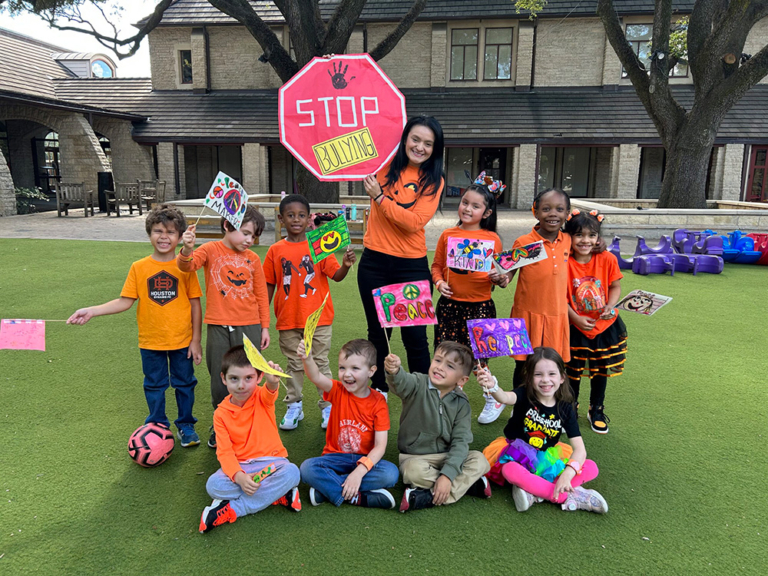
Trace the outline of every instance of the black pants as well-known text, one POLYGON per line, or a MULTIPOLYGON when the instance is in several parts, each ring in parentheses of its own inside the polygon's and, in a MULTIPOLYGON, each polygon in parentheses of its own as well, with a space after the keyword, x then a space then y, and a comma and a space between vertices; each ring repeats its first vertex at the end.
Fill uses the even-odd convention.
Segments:
MULTIPOLYGON (((357 277, 359 290, 366 317, 369 341, 373 343, 377 351, 377 369, 372 378, 372 387, 382 391, 389 391, 385 380, 384 359, 388 353, 386 338, 378 318, 372 293, 374 289, 387 285, 413 281, 429 280, 431 285, 431 277, 427 257, 412 259, 398 257, 370 250, 366 248, 363 252, 359 265, 357 277)), ((426 326, 416 326, 412 327, 399 328, 406 353, 409 372, 427 373, 431 362, 428 343, 426 326)), ((391 337, 393 329, 387 328, 387 334, 391 337)))

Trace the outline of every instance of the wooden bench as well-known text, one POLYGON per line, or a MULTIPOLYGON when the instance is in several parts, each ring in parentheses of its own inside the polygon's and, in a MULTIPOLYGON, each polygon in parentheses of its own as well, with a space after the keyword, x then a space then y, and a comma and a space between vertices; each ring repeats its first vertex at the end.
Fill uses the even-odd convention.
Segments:
POLYGON ((57 183, 55 186, 55 191, 57 210, 57 216, 61 217, 63 213, 68 216, 68 208, 71 203, 82 203, 84 207, 84 216, 88 217, 89 207, 92 217, 94 214, 94 194, 92 190, 84 190, 84 183, 57 183))
MULTIPOLYGON (((368 220, 370 209, 367 208, 363 210, 358 208, 358 219, 362 214, 362 219, 354 220, 356 221, 347 220, 347 225, 350 232, 350 241, 353 247, 358 246, 362 246, 363 242, 363 238, 367 229, 368 220)), ((276 218, 275 223, 275 242, 279 241, 284 238, 282 222, 276 218)))

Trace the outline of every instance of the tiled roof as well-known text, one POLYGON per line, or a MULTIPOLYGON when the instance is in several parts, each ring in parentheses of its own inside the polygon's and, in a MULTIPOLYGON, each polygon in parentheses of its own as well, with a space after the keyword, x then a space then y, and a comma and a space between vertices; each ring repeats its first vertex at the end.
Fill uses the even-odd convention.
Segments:
POLYGON ((53 79, 71 77, 74 75, 53 59, 52 54, 66 51, 66 49, 39 41, 35 39, 0 28, 0 87, 5 90, 49 98, 54 98, 53 79))
MULTIPOLYGON (((436 92, 427 89, 403 90, 409 115, 431 114, 441 122, 448 142, 452 144, 589 143, 599 144, 634 143, 659 143, 658 134, 632 88, 605 90, 597 88, 538 90, 530 92, 516 92, 510 89, 451 90, 436 92)), ((103 79, 70 79, 56 82, 58 97, 70 101, 149 116, 149 122, 134 124, 134 139, 147 142, 161 141, 223 143, 263 142, 274 143, 278 142, 277 91, 219 91, 208 94, 194 94, 189 91, 151 91, 149 80, 103 79)), ((718 134, 718 143, 765 141, 768 130, 768 116, 763 113, 768 103, 768 86, 759 86, 752 89, 726 117, 718 134)), ((681 87, 674 90, 681 104, 689 106, 693 97, 692 87, 681 87)))
MULTIPOLYGON (((420 20, 445 20, 449 19, 498 17, 515 18, 527 18, 527 14, 517 14, 513 0, 430 0, 420 16, 420 20)), ((165 26, 192 26, 206 24, 231 24, 237 22, 215 8, 206 0, 176 0, 165 12, 161 24, 165 26)), ((361 20, 366 22, 399 20, 413 4, 413 0, 369 0, 361 15, 361 20)), ((596 12, 597 0, 549 0, 542 13, 541 17, 584 16, 593 16, 596 12)), ((655 0, 613 0, 618 12, 624 14, 653 13, 655 0)), ((250 4, 267 23, 280 23, 284 21, 281 13, 271 1, 250 0, 250 4)), ((339 0, 320 0, 321 14, 327 19, 339 3, 339 0)), ((685 13, 691 12, 695 0, 678 0, 673 2, 673 10, 685 13)))

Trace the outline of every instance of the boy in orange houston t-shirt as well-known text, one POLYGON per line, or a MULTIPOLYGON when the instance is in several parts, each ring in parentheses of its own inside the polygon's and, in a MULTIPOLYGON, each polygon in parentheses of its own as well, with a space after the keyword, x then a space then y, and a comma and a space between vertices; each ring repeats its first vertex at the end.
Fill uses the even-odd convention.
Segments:
MULTIPOLYGON (((274 307, 280 347, 287 360, 287 372, 291 377, 287 383, 287 394, 284 400, 288 408, 279 428, 286 430, 295 429, 303 418, 303 393, 304 371, 301 360, 296 352, 298 344, 303 338, 304 326, 309 315, 320 307, 325 297, 329 296, 313 337, 312 352, 321 373, 328 378, 332 377, 328 360, 332 336, 332 325, 334 317, 334 307, 329 291, 328 277, 339 283, 345 278, 357 258, 350 246, 344 254, 342 265, 339 265, 334 255, 329 256, 314 265, 311 259, 306 234, 310 213, 310 206, 305 197, 297 194, 289 194, 280 202, 278 217, 286 229, 287 237, 271 246, 265 256, 264 270, 270 302, 274 296, 274 307)), ((322 429, 327 428, 332 405, 320 395, 318 405, 322 412, 322 429)))
POLYGON ((323 376, 311 356, 307 356, 304 343, 300 341, 296 353, 301 357, 308 377, 323 393, 323 397, 334 404, 326 434, 326 443, 321 456, 305 460, 300 468, 302 480, 310 486, 310 501, 315 506, 328 500, 338 507, 345 501, 358 506, 390 509, 395 507, 396 501, 386 488, 394 486, 399 476, 398 467, 382 458, 385 453, 390 422, 387 403, 382 393, 369 387, 369 380, 376 369, 376 349, 368 340, 357 339, 346 343, 339 352, 339 381, 323 376))
MULTIPOLYGON (((206 359, 210 376, 212 404, 215 409, 228 393, 220 378, 222 357, 229 348, 243 343, 243 335, 247 336, 258 349, 266 349, 270 344, 269 330, 270 316, 266 285, 259 256, 249 249, 264 229, 265 222, 263 217, 253 206, 246 209, 240 229, 236 230, 226 219, 221 218, 221 226, 224 236, 223 240, 203 244, 195 250, 195 225, 190 226, 183 235, 184 246, 178 254, 177 263, 181 271, 195 271, 204 266, 206 290, 206 306, 204 322, 207 326, 206 359)), ((215 430, 208 439, 208 447, 216 448, 215 430)))
MULTIPOLYGON (((221 524, 234 522, 238 517, 258 512, 273 504, 279 504, 297 512, 302 509, 297 487, 300 479, 299 471, 296 465, 289 462, 276 425, 275 410, 279 381, 278 376, 266 374, 264 387, 258 385, 265 374, 251 366, 242 344, 229 350, 223 355, 221 379, 230 393, 214 412, 214 426, 217 436, 217 455, 221 468, 208 479, 206 488, 213 501, 202 513, 199 530, 202 534, 221 524), (269 467, 274 470, 262 478, 259 473, 269 467)), ((268 362, 271 367, 281 370, 278 365, 268 362)))
POLYGON ((66 323, 83 325, 93 317, 127 311, 138 299, 137 318, 140 350, 144 375, 144 391, 149 410, 145 423, 155 423, 170 426, 165 411, 165 392, 169 386, 174 387, 179 416, 175 421, 182 447, 198 445, 200 441, 193 427, 197 421, 193 414, 195 379, 193 363, 200 364, 202 358, 201 341, 201 290, 196 273, 180 271, 176 264, 175 249, 186 226, 185 216, 179 211, 171 208, 156 208, 147 215, 145 226, 154 250, 153 254, 133 263, 119 298, 101 305, 77 310, 66 323))

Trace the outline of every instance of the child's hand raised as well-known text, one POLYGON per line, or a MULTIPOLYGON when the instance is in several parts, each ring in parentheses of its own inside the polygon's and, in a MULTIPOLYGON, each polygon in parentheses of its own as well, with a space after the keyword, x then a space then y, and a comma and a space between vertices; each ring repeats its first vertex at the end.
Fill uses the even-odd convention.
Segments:
MULTIPOLYGON (((276 388, 279 383, 280 377, 274 374, 264 373, 266 383, 269 384, 275 385, 276 388)), ((284 372, 280 366, 272 361, 267 361, 268 365, 275 370, 280 372, 284 372)))
POLYGON ((195 224, 189 226, 183 234, 182 239, 184 247, 191 251, 195 250, 194 249, 196 238, 195 230, 197 229, 195 224))
POLYGON ((306 348, 303 339, 299 342, 299 344, 297 348, 297 354, 302 360, 306 360, 310 357, 309 356, 306 352, 306 348))
POLYGON ((69 324, 79 325, 83 325, 89 321, 93 316, 92 311, 88 308, 84 308, 78 310, 70 316, 66 323, 69 324))
POLYGON ((350 267, 356 262, 356 255, 350 244, 346 250, 343 257, 343 265, 350 267))
POLYGON ((396 374, 400 370, 401 364, 401 360, 396 354, 390 354, 385 358, 384 363, 385 371, 390 374, 396 374))
POLYGON ((477 371, 477 382, 482 386, 485 391, 489 390, 494 387, 496 383, 492 375, 487 367, 485 368, 479 368, 477 371))
POLYGON ((375 199, 383 192, 377 180, 375 175, 368 175, 363 181, 364 187, 366 192, 370 198, 375 199))

